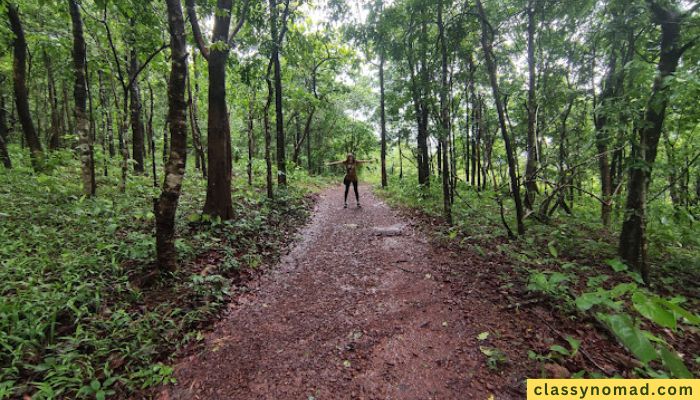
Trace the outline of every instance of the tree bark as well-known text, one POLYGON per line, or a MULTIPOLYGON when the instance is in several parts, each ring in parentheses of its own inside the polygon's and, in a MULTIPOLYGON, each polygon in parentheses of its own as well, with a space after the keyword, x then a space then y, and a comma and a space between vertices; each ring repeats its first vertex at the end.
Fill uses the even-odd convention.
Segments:
MULTIPOLYGON (((188 79, 187 92, 189 106, 190 124, 191 131, 193 136, 192 140, 194 147, 196 160, 198 160, 196 166, 201 169, 203 178, 207 179, 207 167, 204 152, 202 145, 201 134, 198 121, 198 116, 197 97, 192 95, 191 80, 192 79, 188 79)), ((193 65, 197 63, 193 56, 193 65)), ((195 80, 197 74, 195 72, 195 80)), ((188 77, 189 78, 189 70, 188 72, 188 77)))
POLYGON ((13 65, 14 93, 17 112, 26 142, 29 146, 32 165, 35 171, 41 170, 43 162, 43 149, 32 120, 30 111, 26 81, 27 45, 19 14, 18 6, 15 4, 7 4, 7 11, 10 22, 11 29, 15 37, 13 41, 13 65))
POLYGON ((130 94, 130 120, 132 132, 132 157, 134 161, 134 173, 141 174, 145 172, 144 152, 144 128, 142 116, 142 105, 138 81, 136 78, 139 66, 136 51, 132 48, 129 58, 130 68, 129 79, 133 82, 129 88, 130 94))
POLYGON ((382 188, 386 188, 388 185, 386 166, 387 146, 386 113, 385 86, 385 55, 383 39, 380 39, 379 48, 379 55, 380 59, 379 68, 380 92, 380 126, 381 132, 380 136, 381 144, 381 152, 380 156, 381 160, 381 182, 382 188))
POLYGON ((230 24, 232 4, 232 0, 217 0, 217 7, 220 11, 216 14, 212 39, 212 45, 209 50, 208 60, 209 86, 208 139, 207 156, 209 164, 207 194, 203 212, 208 215, 226 220, 233 218, 233 213, 231 193, 232 165, 231 142, 229 120, 226 99, 226 67, 229 54, 228 37, 230 24))
POLYGON ((85 75, 86 59, 86 46, 84 38, 82 20, 79 7, 76 0, 68 0, 72 24, 73 40, 73 51, 74 73, 75 77, 74 90, 75 115, 78 144, 77 148, 81 163, 81 177, 83 185, 83 193, 87 196, 94 196, 96 188, 92 139, 89 130, 89 122, 86 109, 87 97, 87 83, 85 75))
POLYGON ((98 70, 98 76, 100 88, 99 91, 100 95, 101 109, 102 109, 105 126, 107 145, 110 157, 114 157, 115 155, 114 137, 112 115, 111 109, 106 91, 106 86, 104 82, 104 74, 102 70, 98 70))
POLYGON ((619 242, 619 255, 632 267, 639 270, 645 282, 649 282, 649 269, 646 261, 645 238, 645 214, 647 190, 651 180, 651 174, 657 153, 658 144, 671 94, 668 77, 673 75, 684 52, 689 46, 680 46, 682 15, 674 5, 665 7, 651 0, 650 7, 654 23, 661 25, 660 55, 656 75, 646 107, 644 118, 638 131, 639 139, 635 153, 636 159, 630 164, 627 196, 625 208, 625 215, 619 242))
POLYGON ((253 185, 253 161, 255 149, 254 132, 255 104, 257 91, 254 87, 252 90, 252 96, 248 98, 249 103, 248 106, 247 137, 248 157, 246 169, 247 171, 248 183, 249 187, 253 185))
POLYGON ((177 255, 175 245, 175 217, 186 167, 187 140, 185 86, 187 71, 186 63, 187 59, 187 46, 184 31, 184 22, 180 0, 166 0, 170 33, 170 44, 172 57, 168 91, 169 110, 168 115, 168 122, 170 127, 171 143, 169 157, 165 167, 165 177, 160 197, 155 203, 156 225, 156 244, 158 268, 162 271, 175 271, 177 267, 177 255))
POLYGON ((449 93, 448 78, 448 67, 447 44, 444 30, 443 15, 443 0, 439 0, 438 5, 437 20, 439 36, 441 59, 441 78, 440 101, 440 118, 441 126, 439 138, 442 150, 442 178, 443 200, 443 211, 445 219, 448 225, 452 224, 451 198, 450 189, 450 181, 451 177, 449 155, 450 112, 448 98, 449 93))
POLYGON ((286 144, 285 137, 283 113, 281 67, 279 56, 281 44, 278 31, 278 13, 276 0, 269 0, 270 14, 270 20, 271 36, 273 41, 271 58, 273 63, 274 75, 275 112, 276 118, 276 153, 278 185, 283 186, 287 186, 286 155, 286 144))
POLYGON ((47 85, 50 108, 50 126, 48 131, 49 133, 48 141, 50 150, 55 150, 61 147, 60 140, 61 131, 60 122, 60 111, 59 111, 57 94, 52 62, 49 58, 45 50, 43 54, 47 75, 47 85))
POLYGON ((158 187, 157 168, 156 156, 155 139, 155 134, 153 125, 154 109, 154 95, 152 87, 149 81, 148 83, 149 95, 149 106, 148 121, 146 131, 146 135, 148 142, 148 146, 149 154, 151 159, 151 163, 154 187, 158 187))
POLYGON ((5 168, 9 169, 13 168, 12 167, 11 159, 7 147, 8 132, 8 127, 6 121, 5 99, 4 94, 0 93, 0 158, 5 168))
POLYGON ((499 125, 504 142, 508 164, 511 188, 516 209, 517 227, 518 234, 523 235, 525 232, 523 207, 521 200, 519 183, 515 168, 515 159, 513 154, 504 116, 503 104, 498 86, 497 69, 496 65, 493 59, 492 48, 492 28, 488 22, 481 0, 477 0, 476 4, 481 21, 481 26, 482 30, 481 39, 486 64, 496 106, 499 120, 499 125))
POLYGON ((273 85, 269 75, 270 68, 268 68, 268 73, 265 79, 268 91, 265 105, 263 109, 263 119, 265 143, 266 182, 267 197, 270 199, 274 198, 274 193, 272 171, 271 146, 271 133, 269 112, 274 92, 273 85))
POLYGON ((536 181, 536 176, 539 162, 537 148, 537 135, 536 128, 537 110, 538 106, 536 96, 536 71, 535 48, 534 39, 536 27, 535 16, 535 4, 536 0, 528 0, 527 9, 527 16, 528 20, 527 31, 528 75, 528 89, 527 112, 528 116, 527 125, 527 159, 525 177, 525 185, 526 189, 525 202, 525 208, 532 210, 536 194, 538 193, 538 189, 536 181))

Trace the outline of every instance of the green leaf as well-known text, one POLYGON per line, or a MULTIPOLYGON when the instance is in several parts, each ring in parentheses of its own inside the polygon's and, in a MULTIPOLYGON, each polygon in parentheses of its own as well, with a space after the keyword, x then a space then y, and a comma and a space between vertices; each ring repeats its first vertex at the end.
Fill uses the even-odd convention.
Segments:
POLYGON ((572 351, 571 354, 572 357, 576 355, 580 347, 581 343, 581 341, 576 339, 571 336, 566 336, 565 340, 566 339, 570 346, 572 351))
POLYGON ((90 386, 95 392, 99 390, 101 386, 100 382, 97 380, 93 380, 90 382, 90 386))
POLYGON ((555 242, 549 242, 548 245, 547 244, 550 253, 554 258, 558 258, 558 252, 555 246, 554 245, 555 242))
POLYGON ((626 314, 607 314, 597 313, 598 318, 608 326, 622 344, 638 359, 645 364, 658 358, 657 352, 641 330, 634 325, 631 317, 626 314))
POLYGON ((560 345, 552 345, 550 348, 550 350, 558 353, 565 356, 570 356, 571 354, 567 349, 560 345))
POLYGON ((609 259, 605 261, 615 272, 622 272, 628 270, 628 266, 619 260, 615 259, 609 259))
POLYGON ((675 331, 677 327, 677 323, 675 315, 667 310, 662 308, 660 304, 640 291, 633 293, 632 299, 634 308, 644 317, 663 327, 671 329, 675 331))
POLYGON ((683 361, 678 355, 678 354, 670 350, 663 346, 658 350, 664 365, 671 373, 675 378, 681 378, 692 379, 693 377, 692 373, 688 370, 683 361))
POLYGON ((489 332, 481 332, 477 337, 478 340, 481 341, 486 340, 489 336, 489 332))
POLYGON ((671 302, 664 299, 658 298, 656 301, 668 308, 672 312, 678 317, 682 317, 689 323, 693 325, 700 325, 700 317, 684 309, 677 304, 671 302))

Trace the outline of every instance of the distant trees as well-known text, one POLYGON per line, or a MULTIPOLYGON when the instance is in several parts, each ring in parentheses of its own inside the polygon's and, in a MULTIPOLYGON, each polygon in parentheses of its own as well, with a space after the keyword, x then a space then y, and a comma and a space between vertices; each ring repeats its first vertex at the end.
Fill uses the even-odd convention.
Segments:
MULTIPOLYGON (((689 207, 691 175, 700 173, 697 163, 700 148, 690 142, 697 112, 686 107, 689 92, 698 88, 694 70, 696 32, 690 27, 697 22, 700 7, 680 2, 605 0, 581 3, 577 9, 545 0, 511 0, 501 3, 476 1, 468 4, 451 1, 401 0, 383 8, 368 0, 367 6, 373 13, 365 28, 367 38, 386 44, 378 58, 380 98, 388 98, 389 132, 410 121, 415 125, 409 138, 416 167, 418 184, 426 186, 435 174, 443 179, 444 218, 451 221, 450 201, 455 197, 457 169, 463 171, 465 182, 480 192, 489 187, 512 198, 515 222, 521 235, 529 218, 546 223, 556 210, 573 214, 576 196, 585 196, 599 204, 602 224, 612 231, 620 227, 619 255, 648 278, 644 252, 645 210, 648 202, 667 198, 674 207, 698 214, 689 207), (384 91, 383 71, 403 77, 384 91), (662 175, 665 186, 656 185, 657 194, 650 199, 648 193, 656 174, 662 175), (678 74, 679 60, 684 54, 691 59, 678 74), (659 151, 666 156, 660 170, 656 166, 659 151), (651 20, 661 29, 649 29, 646 21, 651 20), (663 125, 670 112, 674 126, 663 125), (500 131, 502 140, 495 140, 494 132, 500 131), (642 43, 655 43, 657 48, 645 47, 642 43), (674 85, 679 75, 685 85, 674 85), (490 96, 483 91, 490 87, 490 96)), ((406 151, 398 149, 402 160, 406 158, 406 151)), ((376 120, 383 126, 381 109, 376 120)))

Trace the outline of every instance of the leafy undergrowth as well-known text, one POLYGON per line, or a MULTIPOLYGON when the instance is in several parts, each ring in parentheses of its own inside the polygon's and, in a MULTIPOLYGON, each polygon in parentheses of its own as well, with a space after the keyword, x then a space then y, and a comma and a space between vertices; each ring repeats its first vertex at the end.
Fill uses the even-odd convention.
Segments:
MULTIPOLYGON (((491 191, 477 192, 463 185, 459 187, 453 211, 454 226, 447 227, 441 217, 442 203, 440 187, 420 188, 413 176, 401 181, 393 179, 387 191, 379 191, 392 205, 402 207, 420 220, 441 244, 475 254, 485 260, 504 260, 508 265, 490 274, 508 309, 532 309, 532 319, 542 317, 533 308, 545 307, 554 318, 549 330, 552 336, 543 347, 517 350, 527 352, 530 362, 540 366, 535 369, 544 375, 561 375, 560 365, 566 366, 566 375, 593 377, 612 376, 643 377, 689 377, 700 375, 700 292, 700 240, 696 235, 697 224, 689 212, 674 212, 663 205, 654 205, 650 211, 649 232, 652 284, 645 287, 639 275, 615 258, 616 235, 602 229, 598 218, 598 204, 586 198, 576 198, 573 216, 556 212, 546 224, 530 218, 526 221, 528 232, 521 238, 509 240, 500 218, 500 208, 491 191), (582 356, 579 351, 585 336, 591 337, 590 330, 619 347, 611 349, 621 354, 606 358, 617 362, 597 363, 588 352, 582 356)), ((509 200, 505 200, 506 223, 515 227, 509 200)), ((610 353, 609 346, 596 344, 601 354, 610 353)))
POLYGON ((277 258, 283 245, 290 241, 295 231, 306 219, 313 201, 310 191, 323 182, 293 172, 290 179, 293 189, 278 192, 275 201, 267 201, 261 181, 249 188, 242 177, 234 180, 234 220, 225 222, 203 219, 199 213, 206 193, 205 181, 197 177, 197 171, 188 171, 178 212, 178 231, 177 248, 181 258, 181 269, 176 273, 147 284, 145 278, 153 271, 154 252, 152 198, 159 193, 148 177, 131 176, 124 194, 118 191, 118 168, 114 164, 109 177, 98 176, 98 196, 92 199, 82 197, 78 179, 80 167, 69 152, 54 154, 49 162, 48 172, 34 175, 20 152, 13 153, 16 169, 0 173, 0 399, 20 397, 29 393, 35 398, 102 398, 136 392, 171 380, 172 369, 165 364, 175 351, 185 345, 201 339, 201 331, 214 320, 229 296, 229 290, 254 270, 277 258))

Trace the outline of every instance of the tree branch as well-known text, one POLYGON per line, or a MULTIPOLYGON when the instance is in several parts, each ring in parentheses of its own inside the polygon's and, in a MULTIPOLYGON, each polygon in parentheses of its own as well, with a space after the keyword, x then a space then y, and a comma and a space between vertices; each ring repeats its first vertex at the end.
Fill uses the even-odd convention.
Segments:
POLYGON ((139 67, 135 74, 131 77, 129 82, 127 86, 126 85, 127 90, 131 88, 139 75, 145 68, 155 57, 158 54, 164 49, 169 47, 169 45, 167 44, 163 44, 162 46, 149 56, 145 62, 139 67))
POLYGON ((250 0, 245 0, 245 1, 242 7, 242 12, 240 17, 233 31, 229 37, 228 43, 231 48, 233 46, 233 42, 235 38, 244 25, 247 14, 249 8, 249 4, 250 0))
POLYGON ((209 59, 209 50, 207 45, 202 34, 196 11, 195 6, 195 0, 186 0, 186 8, 188 17, 196 44, 201 53, 203 57, 207 60, 209 59))

